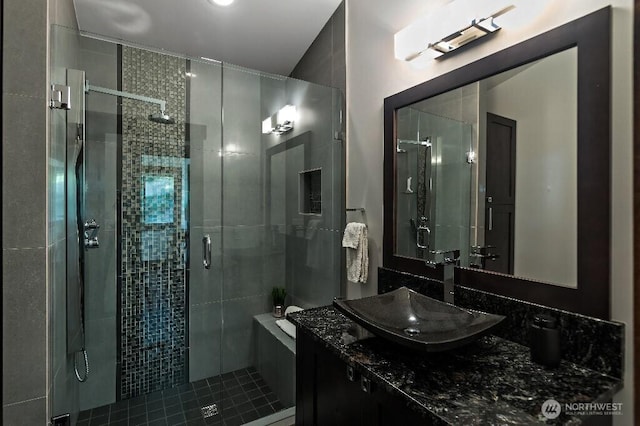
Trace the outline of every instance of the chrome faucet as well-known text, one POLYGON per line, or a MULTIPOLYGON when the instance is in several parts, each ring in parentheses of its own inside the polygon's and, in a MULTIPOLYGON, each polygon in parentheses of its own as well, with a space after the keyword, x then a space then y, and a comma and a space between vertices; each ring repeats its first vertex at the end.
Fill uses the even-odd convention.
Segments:
POLYGON ((481 246, 472 246, 471 249, 470 258, 473 259, 470 263, 470 267, 474 268, 485 269, 487 260, 494 261, 500 257, 499 254, 493 252, 496 246, 489 245, 485 246, 481 246))
POLYGON ((444 293, 443 300, 447 303, 453 304, 454 300, 454 276, 455 266, 459 266, 460 256, 460 249, 454 250, 444 250, 432 251, 429 253, 433 255, 433 260, 426 260, 425 263, 428 267, 437 268, 440 264, 443 268, 443 277, 444 293), (437 259, 441 257, 441 261, 437 259))

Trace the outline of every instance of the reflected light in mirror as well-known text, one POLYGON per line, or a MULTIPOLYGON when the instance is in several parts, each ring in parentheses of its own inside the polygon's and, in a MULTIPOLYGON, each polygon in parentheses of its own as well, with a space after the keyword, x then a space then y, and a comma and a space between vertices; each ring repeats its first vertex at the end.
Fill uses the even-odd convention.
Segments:
POLYGON ((264 134, 268 134, 272 133, 275 127, 273 124, 273 120, 271 116, 262 121, 262 133, 264 134))
POLYGON ((269 117, 262 121, 262 134, 272 134, 280 135, 288 132, 292 130, 295 122, 298 118, 297 109, 295 105, 286 105, 280 109, 277 113, 269 117))
POLYGON ((286 124, 295 122, 297 118, 297 111, 295 105, 287 105, 278 111, 277 118, 277 124, 282 126, 286 124))

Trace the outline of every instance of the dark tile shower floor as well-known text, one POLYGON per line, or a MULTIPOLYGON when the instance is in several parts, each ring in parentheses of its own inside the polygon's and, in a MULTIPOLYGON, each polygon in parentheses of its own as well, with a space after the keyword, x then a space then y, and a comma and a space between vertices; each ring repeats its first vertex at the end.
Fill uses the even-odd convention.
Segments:
POLYGON ((119 426, 148 425, 190 425, 240 425, 274 413, 285 408, 253 366, 224 374, 220 376, 183 385, 170 389, 80 412, 77 426, 115 425, 119 426), (216 404, 220 412, 216 415, 207 418, 206 407, 216 404))

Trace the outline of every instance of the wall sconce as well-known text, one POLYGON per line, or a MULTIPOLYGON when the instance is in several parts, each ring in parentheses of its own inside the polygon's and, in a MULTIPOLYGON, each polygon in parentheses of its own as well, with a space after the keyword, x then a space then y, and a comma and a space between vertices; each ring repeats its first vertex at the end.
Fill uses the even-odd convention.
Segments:
POLYGON ((456 0, 446 6, 420 18, 394 35, 396 59, 411 61, 423 55, 428 55, 434 58, 453 51, 471 42, 479 39, 500 29, 495 19, 515 8, 514 0, 456 0))
POLYGON ((286 105, 275 114, 262 121, 262 134, 269 134, 273 133, 279 135, 281 135, 294 129, 294 123, 297 119, 297 108, 293 105, 286 105))

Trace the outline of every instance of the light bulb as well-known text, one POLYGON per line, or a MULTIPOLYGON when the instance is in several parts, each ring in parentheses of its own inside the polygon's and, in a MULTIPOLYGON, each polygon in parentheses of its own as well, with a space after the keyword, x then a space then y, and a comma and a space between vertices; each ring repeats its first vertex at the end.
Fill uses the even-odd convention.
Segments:
POLYGON ((233 3, 234 0, 208 0, 210 3, 222 6, 227 6, 233 3))

